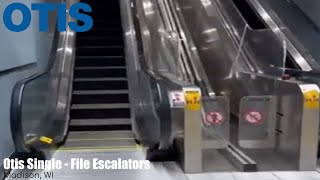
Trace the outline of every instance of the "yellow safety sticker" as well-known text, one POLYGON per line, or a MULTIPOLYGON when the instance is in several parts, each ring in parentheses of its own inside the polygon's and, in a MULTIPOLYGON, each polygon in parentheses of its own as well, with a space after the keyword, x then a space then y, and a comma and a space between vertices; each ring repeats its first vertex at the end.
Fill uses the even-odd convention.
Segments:
POLYGON ((201 109, 201 94, 200 90, 194 89, 188 89, 184 91, 186 102, 186 109, 190 110, 197 111, 201 109))
POLYGON ((40 137, 39 141, 40 139, 40 141, 45 143, 48 144, 52 144, 53 140, 54 139, 47 137, 43 136, 41 137, 40 137))
POLYGON ((304 93, 304 98, 305 100, 304 105, 306 108, 315 109, 319 108, 320 107, 319 98, 319 92, 315 90, 311 90, 313 91, 308 91, 304 93))

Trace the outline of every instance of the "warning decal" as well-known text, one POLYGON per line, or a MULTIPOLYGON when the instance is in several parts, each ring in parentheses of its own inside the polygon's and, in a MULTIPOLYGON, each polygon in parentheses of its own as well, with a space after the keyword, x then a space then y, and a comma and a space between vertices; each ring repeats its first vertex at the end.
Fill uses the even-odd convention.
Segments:
POLYGON ((304 106, 307 108, 314 109, 318 109, 320 105, 319 104, 319 95, 318 91, 314 90, 310 91, 308 91, 304 93, 304 97, 305 101, 304 106))
POLYGON ((53 139, 43 136, 41 137, 40 137, 39 141, 40 139, 40 141, 45 143, 48 144, 52 144, 53 140, 53 139))
POLYGON ((210 114, 209 112, 204 120, 204 123, 209 126, 212 125, 220 125, 224 122, 224 118, 222 114, 219 112, 210 112, 210 114))
POLYGON ((261 124, 263 121, 263 116, 260 112, 256 111, 250 111, 246 113, 244 119, 245 117, 245 121, 252 124, 261 124))
POLYGON ((170 92, 170 99, 171 107, 174 108, 184 108, 186 103, 185 100, 184 93, 181 91, 174 91, 170 92))
POLYGON ((192 88, 184 90, 186 103, 186 109, 191 110, 197 111, 200 110, 201 106, 201 93, 199 89, 193 88, 193 90, 192 88))

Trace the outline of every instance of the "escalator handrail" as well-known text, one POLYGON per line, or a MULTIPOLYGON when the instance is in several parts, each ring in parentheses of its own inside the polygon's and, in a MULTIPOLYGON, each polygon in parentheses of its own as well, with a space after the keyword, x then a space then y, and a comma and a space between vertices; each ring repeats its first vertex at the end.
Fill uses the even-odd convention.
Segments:
POLYGON ((202 92, 206 94, 208 96, 214 96, 216 95, 212 87, 209 82, 209 80, 206 74, 200 59, 200 57, 197 51, 198 50, 192 50, 195 45, 190 32, 188 31, 187 26, 184 19, 182 14, 181 11, 177 11, 178 8, 180 8, 176 2, 174 3, 173 1, 169 0, 167 5, 169 10, 172 14, 172 18, 171 20, 175 26, 175 27, 181 35, 181 40, 184 47, 182 50, 186 55, 189 60, 189 64, 192 68, 195 73, 195 78, 196 76, 198 86, 201 88, 202 92))
POLYGON ((28 149, 24 140, 23 130, 22 123, 22 106, 23 94, 26 84, 41 77, 46 74, 50 72, 48 71, 42 71, 44 72, 34 74, 16 83, 14 87, 11 99, 10 116, 10 121, 11 127, 12 137, 15 147, 16 152, 28 152, 31 150, 29 149, 28 149))
MULTIPOLYGON (((31 82, 42 77, 43 76, 48 74, 52 70, 53 66, 54 63, 48 63, 47 67, 45 69, 30 76, 17 82, 14 87, 11 99, 10 116, 10 120, 12 137, 15 147, 16 152, 30 152, 30 150, 27 146, 24 140, 23 130, 22 123, 22 116, 23 96, 26 85, 31 82)), ((51 57, 53 56, 56 51, 57 38, 55 38, 59 35, 57 31, 56 30, 53 40, 53 44, 50 58, 54 59, 56 59, 51 57)))
MULTIPOLYGON (((156 71, 149 67, 148 63, 147 65, 147 59, 150 57, 147 55, 150 51, 148 50, 148 46, 144 45, 143 40, 143 38, 137 33, 141 32, 140 29, 141 25, 142 26, 139 22, 140 22, 135 15, 133 15, 133 21, 134 25, 131 26, 135 27, 136 37, 137 37, 141 38, 136 42, 140 42, 143 44, 141 45, 137 45, 142 47, 142 49, 139 53, 139 63, 141 67, 142 70, 152 78, 157 81, 160 82, 162 82, 168 86, 168 87, 177 86, 181 88, 185 86, 193 86, 189 82, 183 81, 178 78, 171 73, 170 72, 166 72, 156 71)), ((133 14, 137 13, 138 14, 137 5, 135 3, 136 10, 137 12, 136 12, 133 14)))
MULTIPOLYGON (((58 81, 61 82, 63 69, 61 67, 64 63, 60 61, 65 61, 64 52, 67 48, 61 48, 69 41, 67 41, 70 31, 69 27, 66 32, 57 32, 57 22, 56 24, 53 39, 50 57, 49 58, 49 62, 45 69, 17 82, 14 87, 11 99, 10 116, 11 131, 12 137, 15 147, 16 152, 25 152, 27 153, 33 150, 29 147, 27 145, 24 138, 22 116, 23 96, 25 88, 27 84, 36 80, 42 77, 51 73, 55 75, 55 71, 58 71, 59 77, 58 81)), ((67 22, 71 21, 71 17, 67 15, 67 22)), ((67 5, 73 4, 73 1, 67 1, 67 5)), ((58 92, 55 97, 58 99, 58 92)), ((53 112, 57 113, 57 108, 53 112)), ((65 0, 61 0, 62 3, 65 0)))

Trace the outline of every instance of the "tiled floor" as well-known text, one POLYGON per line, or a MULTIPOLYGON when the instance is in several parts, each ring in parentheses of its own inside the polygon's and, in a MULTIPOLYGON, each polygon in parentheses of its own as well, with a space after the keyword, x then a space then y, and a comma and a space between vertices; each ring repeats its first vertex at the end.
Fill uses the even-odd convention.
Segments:
POLYGON ((206 180, 210 179, 215 180, 320 180, 320 174, 317 172, 265 172, 249 173, 235 172, 231 172, 229 173, 211 173, 197 174, 187 175, 188 179, 191 180, 206 180))

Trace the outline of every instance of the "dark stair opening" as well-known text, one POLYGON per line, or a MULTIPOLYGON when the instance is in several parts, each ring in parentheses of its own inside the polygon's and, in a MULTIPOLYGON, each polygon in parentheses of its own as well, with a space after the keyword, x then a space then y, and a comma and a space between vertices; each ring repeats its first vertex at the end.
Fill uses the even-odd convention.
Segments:
POLYGON ((83 0, 82 2, 87 3, 91 6, 92 12, 88 14, 93 18, 94 22, 93 27, 89 32, 77 33, 76 54, 71 111, 70 113, 71 121, 69 128, 70 131, 104 131, 131 130, 129 96, 124 49, 124 45, 121 21, 119 0, 83 0))

